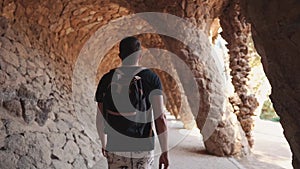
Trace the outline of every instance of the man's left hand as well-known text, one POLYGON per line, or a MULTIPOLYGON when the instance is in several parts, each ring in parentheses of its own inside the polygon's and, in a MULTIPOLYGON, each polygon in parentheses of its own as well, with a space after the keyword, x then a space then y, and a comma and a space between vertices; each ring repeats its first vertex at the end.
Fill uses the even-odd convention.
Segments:
POLYGON ((105 158, 107 158, 107 150, 104 148, 102 148, 102 153, 105 158))
POLYGON ((169 167, 169 157, 168 152, 163 152, 160 157, 159 160, 159 169, 168 169, 169 167))

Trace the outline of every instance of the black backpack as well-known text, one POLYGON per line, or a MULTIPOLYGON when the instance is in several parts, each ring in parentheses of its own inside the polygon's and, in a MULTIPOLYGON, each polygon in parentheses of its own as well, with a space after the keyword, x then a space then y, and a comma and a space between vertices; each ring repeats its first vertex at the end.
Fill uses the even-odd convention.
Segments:
POLYGON ((150 127, 151 129, 151 123, 148 119, 146 100, 146 98, 143 92, 142 78, 136 75, 141 71, 146 68, 139 68, 131 74, 126 73, 117 68, 118 69, 111 70, 113 74, 111 83, 109 84, 107 89, 105 93, 103 104, 104 108, 104 114, 107 126, 106 127, 111 129, 105 131, 109 134, 114 131, 125 135, 130 137, 141 138, 149 137, 150 127))

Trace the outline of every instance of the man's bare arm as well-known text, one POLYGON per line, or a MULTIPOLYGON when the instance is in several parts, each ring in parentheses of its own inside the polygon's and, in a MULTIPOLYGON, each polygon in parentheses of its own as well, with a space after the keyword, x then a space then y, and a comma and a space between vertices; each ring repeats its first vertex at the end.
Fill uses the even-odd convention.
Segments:
POLYGON ((169 165, 168 145, 168 137, 167 124, 166 117, 164 113, 164 109, 163 96, 161 95, 156 95, 152 97, 152 103, 154 114, 156 131, 158 135, 158 137, 160 144, 162 152, 162 155, 160 156, 159 163, 159 169, 161 169, 163 164, 165 169, 167 169, 169 165))
POLYGON ((98 103, 98 108, 96 118, 96 125, 98 133, 99 136, 101 141, 102 147, 102 152, 105 158, 107 156, 106 153, 105 148, 106 150, 106 134, 104 132, 104 119, 102 114, 103 110, 103 103, 98 103))

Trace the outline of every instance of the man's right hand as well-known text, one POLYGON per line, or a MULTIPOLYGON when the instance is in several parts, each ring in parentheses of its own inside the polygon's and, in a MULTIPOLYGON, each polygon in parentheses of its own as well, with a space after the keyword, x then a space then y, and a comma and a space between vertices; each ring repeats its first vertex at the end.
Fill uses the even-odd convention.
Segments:
POLYGON ((168 169, 169 167, 169 157, 168 152, 163 152, 160 157, 159 160, 159 169, 168 169))

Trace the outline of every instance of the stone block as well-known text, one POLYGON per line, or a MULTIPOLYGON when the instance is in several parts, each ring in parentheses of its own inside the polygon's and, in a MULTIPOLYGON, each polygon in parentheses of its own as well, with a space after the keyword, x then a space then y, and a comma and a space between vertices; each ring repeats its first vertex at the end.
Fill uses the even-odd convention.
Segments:
POLYGON ((17 163, 17 167, 21 169, 26 169, 24 168, 28 169, 26 168, 30 169, 28 168, 32 169, 36 169, 36 167, 35 167, 33 159, 26 155, 25 156, 21 156, 17 163))
POLYGON ((74 122, 75 124, 75 117, 71 114, 67 112, 61 113, 63 112, 57 114, 58 119, 64 120, 64 121, 69 123, 71 126, 74 122))
POLYGON ((27 71, 26 72, 27 66, 27 64, 25 59, 20 59, 20 68, 19 66, 18 70, 23 77, 26 75, 27 71))
POLYGON ((48 22, 50 22, 49 19, 41 15, 40 16, 38 20, 38 24, 45 27, 48 27, 50 23, 48 22))
POLYGON ((50 132, 58 132, 58 130, 56 126, 56 123, 51 119, 52 120, 48 120, 46 123, 46 125, 50 132))
POLYGON ((66 138, 69 140, 74 140, 74 138, 73 133, 69 132, 66 133, 66 138))
POLYGON ((34 100, 22 99, 21 100, 21 104, 23 108, 23 112, 22 116, 25 122, 29 124, 33 121, 35 120, 37 109, 36 104, 34 100))
POLYGON ((26 109, 23 114, 24 121, 29 124, 33 122, 35 120, 36 116, 36 110, 32 109, 26 109))
POLYGON ((33 159, 35 164, 36 164, 37 168, 45 168, 51 164, 51 153, 50 144, 47 138, 44 134, 38 133, 25 133, 24 137, 25 137, 26 144, 29 148, 28 149, 28 155, 33 159))
POLYGON ((17 156, 12 152, 10 151, 5 150, 7 151, 0 150, 0 168, 3 169, 8 169, 17 168, 17 164, 18 160, 17 156))
POLYGON ((243 115, 249 115, 250 111, 250 109, 246 107, 241 107, 240 109, 240 113, 243 115))
POLYGON ((93 159, 94 155, 91 147, 89 146, 91 145, 87 145, 85 146, 81 146, 80 149, 81 151, 80 152, 84 158, 85 157, 87 159, 93 159))
POLYGON ((11 41, 6 37, 0 37, 1 46, 4 50, 4 52, 11 52, 15 51, 15 47, 11 41))
POLYGON ((69 140, 66 144, 63 149, 64 149, 64 153, 67 158, 68 156, 67 161, 71 163, 72 163, 77 155, 79 154, 79 149, 77 145, 73 140, 69 140))
POLYGON ((52 155, 52 159, 54 157, 61 161, 67 162, 67 160, 64 160, 65 156, 64 152, 62 148, 55 147, 53 150, 51 157, 52 155))
POLYGON ((0 48, 0 55, 6 63, 10 64, 17 68, 20 66, 19 58, 18 57, 15 53, 11 52, 10 52, 7 50, 3 48, 0 48))
POLYGON ((88 137, 83 134, 84 133, 77 131, 79 130, 74 130, 75 139, 76 143, 80 146, 78 147, 88 146, 90 141, 88 137))
POLYGON ((54 106, 54 100, 52 99, 39 99, 37 103, 37 105, 42 111, 46 112, 50 112, 52 109, 53 104, 54 106))
POLYGON ((28 150, 28 146, 26 145, 24 136, 23 136, 20 134, 15 134, 13 135, 12 135, 6 138, 7 142, 7 146, 9 150, 19 155, 23 156, 27 154, 28 150))
POLYGON ((19 117, 22 115, 22 107, 20 101, 16 99, 13 100, 5 101, 3 103, 4 108, 8 110, 10 114, 14 116, 19 117))
POLYGON ((241 119, 240 122, 242 127, 246 134, 247 133, 252 131, 254 127, 254 123, 252 122, 254 122, 252 118, 244 118, 246 119, 241 119))
POLYGON ((18 42, 14 43, 15 47, 16 46, 19 57, 20 55, 22 60, 23 57, 24 59, 28 57, 28 53, 23 44, 22 44, 18 42))
POLYGON ((13 86, 4 86, 1 88, 1 92, 0 95, 2 99, 2 101, 7 101, 15 99, 17 96, 16 88, 13 86))
POLYGON ((36 98, 36 93, 32 90, 26 86, 22 84, 18 90, 17 93, 20 98, 27 99, 31 99, 35 100, 36 98))
POLYGON ((59 120, 56 122, 56 126, 59 131, 59 132, 64 133, 68 132, 70 130, 70 126, 65 122, 63 120, 59 120))
POLYGON ((6 132, 4 125, 3 127, 1 127, 2 123, 1 125, 2 122, 0 120, 0 149, 3 147, 7 146, 6 145, 5 139, 7 135, 6 132))
POLYGON ((59 133, 50 133, 48 138, 50 142, 51 147, 56 148, 63 148, 66 142, 66 138, 65 134, 59 133))
POLYGON ((53 160, 52 162, 54 169, 72 169, 72 165, 67 163, 68 162, 64 162, 57 160, 53 160))
POLYGON ((7 65, 6 68, 5 72, 6 70, 6 72, 9 76, 9 80, 12 81, 16 81, 14 82, 18 81, 18 77, 19 79, 21 75, 20 74, 17 69, 13 66, 11 65, 7 65))
POLYGON ((45 111, 37 109, 36 113, 36 117, 35 121, 41 126, 43 126, 46 122, 48 119, 48 115, 49 113, 45 111))
POLYGON ((73 164, 73 168, 76 169, 87 169, 87 167, 85 161, 83 157, 79 155, 75 160, 73 164))
POLYGON ((4 120, 6 121, 4 122, 6 127, 7 133, 9 135, 17 134, 22 133, 24 133, 25 130, 19 122, 15 120, 10 119, 6 119, 8 120, 4 120))

